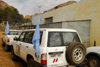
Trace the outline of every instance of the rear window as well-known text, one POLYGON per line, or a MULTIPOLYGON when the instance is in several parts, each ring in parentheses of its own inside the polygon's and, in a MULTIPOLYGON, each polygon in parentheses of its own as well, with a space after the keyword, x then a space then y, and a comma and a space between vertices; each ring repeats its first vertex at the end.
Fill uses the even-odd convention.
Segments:
POLYGON ((48 37, 48 46, 50 47, 63 46, 67 45, 72 42, 80 42, 80 40, 77 34, 78 33, 72 32, 49 32, 48 37))

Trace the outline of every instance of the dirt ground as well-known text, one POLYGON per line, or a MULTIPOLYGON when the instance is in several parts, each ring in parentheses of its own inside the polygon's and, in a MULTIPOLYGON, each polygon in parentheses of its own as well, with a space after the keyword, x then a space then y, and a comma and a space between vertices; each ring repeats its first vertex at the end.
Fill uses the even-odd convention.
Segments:
POLYGON ((11 59, 11 53, 9 52, 5 52, 2 46, 1 45, 2 45, 1 38, 2 34, 1 36, 1 30, 0 32, 0 67, 26 67, 26 63, 19 59, 20 60, 14 61, 11 59))

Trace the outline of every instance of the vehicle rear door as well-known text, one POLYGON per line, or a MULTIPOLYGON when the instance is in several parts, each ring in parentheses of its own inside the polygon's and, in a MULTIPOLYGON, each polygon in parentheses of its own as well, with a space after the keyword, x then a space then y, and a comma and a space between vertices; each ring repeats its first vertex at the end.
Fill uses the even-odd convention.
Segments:
POLYGON ((66 47, 64 46, 63 45, 62 35, 61 37, 60 33, 54 32, 56 33, 52 33, 52 32, 48 34, 48 40, 47 53, 47 66, 51 67, 55 66, 53 67, 63 66, 67 65, 66 59, 65 56, 66 47))
POLYGON ((63 32, 59 31, 60 32, 49 32, 48 37, 48 41, 47 45, 48 43, 47 48, 47 62, 48 66, 53 67, 51 66, 55 66, 55 67, 68 65, 66 58, 66 51, 69 44, 75 42, 80 42, 80 40, 76 33, 74 32, 69 32, 71 31, 67 32, 63 32))

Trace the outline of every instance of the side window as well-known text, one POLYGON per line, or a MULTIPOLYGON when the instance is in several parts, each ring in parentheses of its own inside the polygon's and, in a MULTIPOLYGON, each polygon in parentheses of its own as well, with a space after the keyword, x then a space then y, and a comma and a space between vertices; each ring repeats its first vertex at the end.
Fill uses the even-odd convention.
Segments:
MULTIPOLYGON (((34 33, 33 31, 29 31, 31 32, 27 32, 25 35, 24 42, 32 44, 32 41, 34 33)), ((42 36, 43 32, 40 32, 40 43, 41 45, 42 36)))
MULTIPOLYGON (((27 39, 27 43, 32 43, 32 39, 33 39, 34 32, 29 32, 31 33, 28 33, 26 37, 28 37, 24 39, 27 39)), ((41 45, 42 36, 43 32, 40 31, 40 43, 41 45)))
MULTIPOLYGON (((32 41, 34 33, 35 32, 28 32, 25 36, 25 42, 27 43, 31 43, 32 45, 32 41)), ((43 32, 40 32, 40 43, 41 45, 42 36, 43 32)))
POLYGON ((64 43, 69 42, 73 42, 74 35, 72 34, 74 33, 62 33, 63 37, 64 43))
POLYGON ((61 46, 62 44, 61 40, 61 36, 60 33, 55 32, 51 32, 49 33, 48 42, 48 46, 50 47, 61 46))
POLYGON ((25 42, 28 43, 32 43, 32 40, 34 32, 28 32, 25 36, 25 42))
POLYGON ((24 40, 25 32, 24 32, 19 36, 19 40, 23 42, 24 42, 24 40))
POLYGON ((74 36, 73 41, 76 42, 80 42, 80 40, 77 34, 78 33, 73 33, 74 36))
POLYGON ((41 30, 40 35, 40 46, 41 44, 43 32, 41 30))

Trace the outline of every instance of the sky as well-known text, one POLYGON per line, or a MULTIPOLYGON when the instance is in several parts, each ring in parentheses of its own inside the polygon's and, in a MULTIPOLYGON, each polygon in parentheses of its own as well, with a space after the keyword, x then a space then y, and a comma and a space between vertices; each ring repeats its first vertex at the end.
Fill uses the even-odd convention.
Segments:
MULTIPOLYGON (((47 10, 53 8, 53 7, 65 2, 69 1, 70 0, 2 0, 4 1, 8 4, 12 6, 13 6, 18 9, 19 13, 25 15, 23 16, 28 15, 32 15, 36 13, 42 12, 47 10)), ((76 0, 74 1, 78 1, 80 0, 76 0)))

